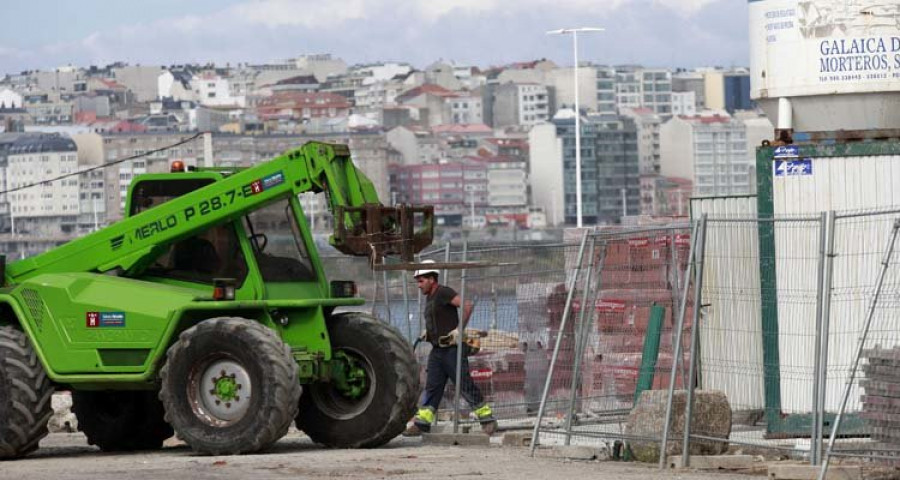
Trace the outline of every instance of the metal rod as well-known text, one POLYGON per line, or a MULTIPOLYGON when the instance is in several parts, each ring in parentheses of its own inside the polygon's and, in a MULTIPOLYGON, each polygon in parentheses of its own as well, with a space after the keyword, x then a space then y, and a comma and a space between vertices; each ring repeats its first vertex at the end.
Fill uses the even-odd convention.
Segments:
POLYGON ((408 287, 408 272, 404 271, 403 270, 401 279, 402 281, 402 290, 404 305, 404 311, 407 329, 408 340, 412 343, 415 338, 413 335, 412 320, 408 287))
POLYGON ((751 223, 755 224, 762 223, 807 222, 806 223, 819 221, 819 217, 762 217, 758 218, 755 217, 751 218, 712 218, 708 219, 708 222, 713 223, 751 223))
MULTIPOLYGON (((448 241, 445 246, 444 255, 444 259, 445 263, 450 263, 451 253, 451 241, 448 241)), ((441 273, 441 277, 445 285, 449 285, 450 284, 449 280, 448 271, 447 269, 443 269, 441 273)))
MULTIPOLYGON (((425 321, 423 313, 423 307, 422 303, 423 299, 423 296, 420 291, 416 296, 417 298, 417 317, 419 320, 419 334, 421 335, 425 330, 425 321)), ((418 260, 421 264, 421 256, 419 256, 418 260)))
POLYGON ((678 370, 675 366, 681 363, 684 323, 688 295, 690 286, 690 277, 693 267, 693 262, 698 236, 699 222, 695 222, 692 228, 689 252, 685 269, 682 297, 677 325, 674 334, 675 338, 674 343, 673 362, 670 374, 666 412, 666 416, 660 446, 660 456, 658 465, 660 469, 666 469, 666 452, 673 411, 673 402, 678 370))
POLYGON ((386 317, 386 322, 391 325, 393 325, 393 321, 392 314, 390 306, 390 296, 389 281, 387 272, 385 271, 383 274, 384 296, 386 317))
POLYGON ((895 208, 881 209, 876 209, 872 210, 837 214, 836 217, 838 219, 847 219, 865 217, 870 217, 874 215, 883 215, 900 214, 900 209, 893 207, 895 208))
POLYGON ((900 229, 900 218, 894 222, 885 253, 882 258, 881 265, 875 289, 867 314, 863 331, 859 340, 853 364, 846 385, 840 407, 831 432, 828 448, 818 476, 819 480, 825 480, 830 462, 837 434, 840 428, 853 383, 856 377, 857 371, 877 305, 878 300, 882 290, 889 265, 894 249, 897 236, 900 229))
POLYGON ((539 430, 545 410, 554 371, 561 345, 562 335, 565 330, 569 315, 574 294, 574 290, 580 271, 588 235, 588 230, 584 230, 579 249, 578 257, 568 290, 567 297, 560 325, 543 391, 538 413, 534 427, 530 451, 532 457, 539 441, 539 430))
MULTIPOLYGON (((457 359, 454 384, 455 392, 453 403, 453 429, 454 433, 459 433, 460 411, 460 403, 459 399, 461 392, 462 365, 465 358, 464 354, 466 323, 466 269, 461 270, 459 319, 457 329, 458 333, 457 338, 457 359)), ((468 240, 465 240, 463 244, 462 257, 464 262, 466 260, 468 247, 468 240)))
POLYGON ((490 330, 496 330, 498 327, 498 303, 497 294, 494 282, 491 282, 491 323, 490 330))
POLYGON ((826 225, 827 239, 824 276, 823 277, 822 322, 822 335, 820 356, 816 359, 819 364, 819 376, 817 380, 819 387, 818 395, 816 399, 816 407, 821 423, 819 431, 820 438, 817 446, 818 450, 817 454, 820 465, 823 457, 824 439, 820 437, 824 432, 824 428, 828 380, 829 346, 830 338, 830 316, 835 252, 836 214, 833 210, 827 213, 826 225))
POLYGON ((673 229, 686 229, 691 228, 691 223, 678 223, 661 226, 653 227, 630 227, 615 231, 609 231, 605 230, 592 232, 592 236, 602 237, 604 239, 608 239, 616 237, 623 237, 632 236, 636 234, 657 232, 664 231, 662 232, 669 231, 673 229))
POLYGON ((820 217, 819 234, 819 254, 817 268, 817 283, 815 325, 816 330, 813 362, 814 366, 812 399, 813 403, 813 419, 811 433, 810 463, 815 466, 819 464, 819 451, 818 446, 821 441, 822 420, 818 406, 819 392, 820 364, 822 336, 822 303, 823 295, 827 234, 827 212, 822 212, 820 217))
POLYGON ((588 303, 593 285, 594 261, 596 249, 596 238, 592 238, 589 250, 588 268, 585 276, 587 281, 584 283, 582 300, 579 315, 579 319, 577 327, 573 329, 575 346, 574 351, 575 355, 569 402, 565 424, 565 429, 566 433, 565 438, 564 445, 568 446, 571 442, 571 438, 572 418, 574 417, 577 400, 578 377, 581 369, 582 355, 581 345, 583 338, 587 333, 585 329, 586 317, 586 312, 593 309, 588 303))
POLYGON ((699 231, 698 248, 695 256, 694 283, 694 306, 691 341, 691 345, 687 394, 682 451, 682 465, 685 469, 690 466, 690 435, 693 411, 693 407, 697 369, 700 361, 698 353, 700 340, 700 315, 702 307, 703 265, 705 253, 706 230, 707 226, 706 222, 707 214, 703 213, 700 220, 701 226, 699 231))
MULTIPOLYGON (((676 340, 677 333, 674 327, 675 312, 681 312, 680 306, 684 303, 678 293, 682 291, 682 283, 690 283, 685 279, 681 278, 681 273, 678 268, 678 261, 676 245, 677 235, 674 229, 670 232, 670 246, 671 269, 674 277, 672 293, 672 309, 673 327, 671 334, 673 345, 676 340)), ((677 359, 673 358, 672 368, 678 367, 678 372, 680 373, 683 385, 686 381, 686 374, 683 359, 677 359)), ((686 300, 687 291, 685 290, 683 294, 686 300)))

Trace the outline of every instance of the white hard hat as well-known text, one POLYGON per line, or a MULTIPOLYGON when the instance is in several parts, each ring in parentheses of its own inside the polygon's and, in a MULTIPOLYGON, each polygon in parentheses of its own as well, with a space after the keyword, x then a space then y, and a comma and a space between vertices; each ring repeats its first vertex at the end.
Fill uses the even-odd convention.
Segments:
MULTIPOLYGON (((422 268, 424 269, 415 270, 414 274, 414 278, 427 274, 432 273, 439 276, 439 271, 435 269, 422 268)), ((428 259, 430 260, 425 260, 420 263, 424 264, 434 264, 436 261, 428 259)))

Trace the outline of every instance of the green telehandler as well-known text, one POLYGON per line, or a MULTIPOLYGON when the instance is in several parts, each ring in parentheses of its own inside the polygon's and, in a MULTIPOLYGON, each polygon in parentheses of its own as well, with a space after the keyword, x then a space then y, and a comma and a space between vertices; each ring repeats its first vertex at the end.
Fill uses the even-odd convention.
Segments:
POLYGON ((72 390, 73 410, 88 441, 105 451, 157 450, 174 432, 196 451, 205 454, 237 454, 263 450, 285 435, 292 421, 317 443, 337 448, 364 448, 381 446, 402 432, 414 411, 419 389, 418 370, 411 347, 395 328, 368 315, 338 308, 362 305, 353 281, 328 281, 297 195, 307 192, 324 192, 336 222, 330 243, 341 252, 382 262, 386 255, 396 255, 409 263, 433 238, 433 206, 382 206, 370 180, 354 166, 347 146, 312 142, 247 169, 185 168, 176 161, 170 173, 140 175, 130 185, 123 220, 37 256, 0 266, 0 459, 17 459, 35 450, 47 431, 52 393, 57 389, 72 390))

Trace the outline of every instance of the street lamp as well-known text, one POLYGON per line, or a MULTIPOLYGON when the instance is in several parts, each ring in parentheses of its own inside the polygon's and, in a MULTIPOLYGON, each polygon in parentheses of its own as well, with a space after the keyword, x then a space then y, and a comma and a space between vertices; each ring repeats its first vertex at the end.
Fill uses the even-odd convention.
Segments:
POLYGON ((557 35, 572 34, 574 54, 574 84, 575 108, 576 172, 576 207, 577 227, 582 228, 582 193, 581 174, 580 115, 578 70, 579 66, 578 53, 578 32, 601 32, 606 30, 602 28, 582 27, 580 28, 573 28, 553 30, 546 33, 549 35, 557 35))

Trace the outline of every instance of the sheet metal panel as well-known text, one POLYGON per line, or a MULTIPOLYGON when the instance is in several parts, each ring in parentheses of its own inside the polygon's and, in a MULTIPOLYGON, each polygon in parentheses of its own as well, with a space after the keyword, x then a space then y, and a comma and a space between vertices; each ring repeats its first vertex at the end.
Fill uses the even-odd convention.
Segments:
MULTIPOLYGON (((756 222, 726 223, 712 221, 708 224, 702 298, 707 307, 701 320, 700 339, 700 379, 702 388, 725 391, 734 411, 764 409, 763 342, 761 329, 758 232, 756 222)), ((691 201, 692 218, 696 220, 705 212, 710 219, 754 219, 757 215, 757 201, 755 196, 696 198, 691 201)))
MULTIPOLYGON (((870 296, 878 273, 880 256, 896 213, 883 214, 849 219, 838 219, 835 229, 835 253, 830 324, 828 378, 826 410, 837 410, 862 328, 870 296)), ((774 213, 776 217, 799 214, 817 214, 822 211, 835 210, 839 216, 843 213, 891 209, 900 203, 900 155, 872 155, 868 156, 824 157, 811 158, 812 172, 801 175, 774 175, 773 180, 774 213)), ((817 248, 813 231, 776 229, 776 239, 780 340, 779 344, 782 357, 782 371, 789 369, 803 374, 781 376, 783 403, 799 410, 809 410, 809 393, 811 389, 811 378, 805 378, 812 367, 812 343, 815 333, 815 302, 792 302, 788 300, 797 289, 809 290, 810 286, 801 277, 799 286, 791 273, 798 269, 797 260, 784 253, 802 249, 814 253, 817 248)), ((877 331, 900 331, 900 311, 884 311, 876 319, 877 331)), ((858 410, 861 391, 855 387, 850 396, 848 411, 858 410)), ((884 347, 897 345, 896 335, 883 335, 876 341, 884 347)))

